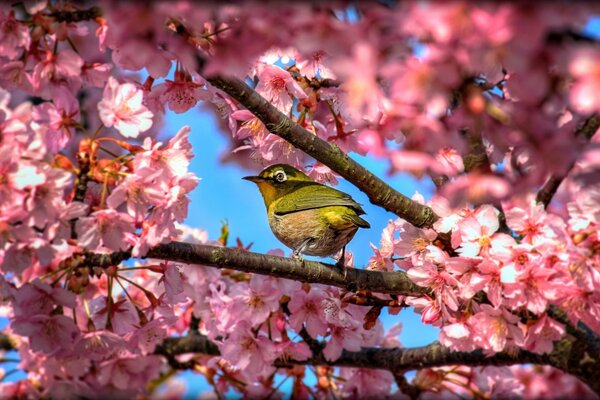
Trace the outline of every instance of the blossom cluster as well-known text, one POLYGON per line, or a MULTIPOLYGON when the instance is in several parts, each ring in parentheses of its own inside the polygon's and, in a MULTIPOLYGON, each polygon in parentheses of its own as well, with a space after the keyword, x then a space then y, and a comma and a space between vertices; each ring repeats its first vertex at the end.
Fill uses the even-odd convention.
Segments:
MULTIPOLYGON (((436 222, 433 229, 418 229, 400 219, 389 223, 382 236, 381 246, 371 260, 369 268, 389 271, 399 268, 405 270, 409 278, 418 285, 431 289, 430 296, 406 299, 421 315, 422 322, 440 327, 440 340, 442 344, 460 351, 470 351, 481 347, 488 354, 522 348, 541 355, 552 351, 554 343, 565 335, 565 325, 549 315, 550 308, 555 307, 564 311, 570 322, 582 321, 599 333, 600 302, 596 292, 599 284, 597 247, 598 239, 597 215, 587 215, 585 224, 573 225, 575 215, 571 214, 567 220, 545 211, 543 205, 531 201, 503 203, 506 234, 500 230, 499 210, 489 204, 473 209, 466 208, 446 215, 436 222), (436 239, 440 233, 450 235, 449 248, 445 249, 436 239)), ((430 205, 441 211, 443 202, 433 199, 430 205)), ((576 202, 567 204, 568 209, 575 209, 576 202)))
MULTIPOLYGON (((600 184, 597 127, 589 132, 600 111, 599 51, 592 38, 577 33, 597 7, 589 4, 536 6, 507 3, 404 3, 393 7, 375 3, 315 5, 286 4, 197 5, 184 1, 151 4, 100 2, 102 12, 42 0, 0 5, 0 296, 2 314, 11 323, 2 330, 18 353, 18 368, 28 373, 26 379, 0 384, 0 397, 103 398, 148 395, 179 368, 190 367, 223 395, 236 391, 247 397, 282 397, 275 378, 291 381, 294 398, 366 397, 403 396, 401 382, 388 370, 326 366, 306 367, 317 354, 333 365, 343 354, 367 347, 399 348, 399 324, 386 331, 375 309, 356 300, 358 295, 338 288, 161 260, 143 259, 152 247, 175 240, 224 246, 227 239, 211 242, 204 231, 184 227, 191 192, 200 181, 189 169, 193 155, 187 126, 168 139, 157 140, 165 112, 185 113, 201 102, 216 112, 233 145, 227 158, 247 166, 283 162, 305 169, 314 180, 336 184, 335 173, 271 132, 260 118, 210 83, 215 74, 238 76, 291 121, 347 153, 367 154, 387 160, 391 173, 408 172, 419 178, 429 174, 441 188, 430 201, 416 195, 414 201, 427 204, 441 217, 431 228, 417 228, 402 219, 389 222, 367 268, 380 271, 405 271, 408 278, 430 292, 420 297, 368 293, 370 300, 388 304, 391 316, 411 305, 425 323, 440 328, 440 343, 459 352, 481 349, 488 355, 520 349, 547 355, 565 335, 566 324, 583 322, 600 335, 600 184), (156 350, 166 337, 201 334, 217 346, 220 355, 186 354, 169 358, 156 350), (549 207, 534 196, 550 175, 562 177, 569 173, 549 207), (127 252, 141 260, 105 266, 89 265, 86 256, 127 252)), ((581 383, 552 369, 447 367, 420 370, 410 384, 433 397, 497 395, 525 397, 591 395, 581 383)), ((167 383, 166 395, 182 396, 181 387, 167 383)))

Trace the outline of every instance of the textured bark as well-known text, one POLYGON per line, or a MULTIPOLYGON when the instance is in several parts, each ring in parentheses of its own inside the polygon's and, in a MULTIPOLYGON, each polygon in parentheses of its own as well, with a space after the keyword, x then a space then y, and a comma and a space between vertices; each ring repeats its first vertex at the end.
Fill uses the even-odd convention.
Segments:
POLYGON ((73 10, 67 11, 59 10, 52 13, 48 15, 52 17, 58 22, 67 22, 71 23, 74 22, 87 21, 95 19, 102 16, 102 11, 100 7, 94 6, 88 9, 78 10, 73 10))
MULTIPOLYGON (((240 250, 232 248, 177 242, 172 242, 167 244, 156 246, 149 251, 146 257, 202 265, 211 267, 235 269, 240 271, 296 280, 302 282, 324 284, 343 288, 349 291, 366 290, 373 292, 403 295, 419 296, 430 291, 413 283, 403 271, 383 272, 349 268, 344 270, 332 264, 274 256, 240 250)), ((114 265, 132 257, 129 252, 117 252, 109 254, 87 254, 80 265, 101 266, 114 265)))
POLYGON ((216 76, 207 79, 211 84, 220 89, 236 100, 261 120, 270 132, 277 135, 338 173, 366 194, 372 203, 394 213, 417 227, 431 227, 438 217, 431 208, 414 201, 398 192, 382 180, 353 160, 338 147, 323 140, 306 130, 286 116, 251 88, 238 78, 216 76))
MULTIPOLYGON (((453 365, 480 366, 502 366, 522 364, 532 364, 552 366, 577 377, 588 385, 591 389, 600 394, 600 360, 591 356, 572 336, 568 336, 557 342, 552 352, 548 354, 541 355, 522 350, 497 353, 491 356, 484 355, 482 351, 478 350, 471 352, 459 352, 453 351, 436 342, 426 346, 413 348, 364 348, 356 352, 344 351, 339 359, 332 361, 327 361, 320 350, 313 345, 313 357, 307 360, 299 361, 288 359, 277 359, 274 364, 278 367, 288 367, 294 365, 322 365, 382 369, 388 370, 397 375, 410 370, 453 365)), ((220 355, 217 345, 202 335, 191 335, 186 337, 176 338, 168 338, 157 348, 156 353, 171 358, 181 354, 190 353, 200 353, 215 356, 220 355)))

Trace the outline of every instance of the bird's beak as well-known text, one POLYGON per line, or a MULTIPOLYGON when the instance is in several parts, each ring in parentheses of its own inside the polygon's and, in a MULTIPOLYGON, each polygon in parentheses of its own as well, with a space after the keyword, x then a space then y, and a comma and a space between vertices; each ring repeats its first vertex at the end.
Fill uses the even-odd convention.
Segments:
POLYGON ((265 181, 265 178, 263 178, 259 176, 245 176, 247 177, 243 177, 242 179, 250 181, 256 183, 265 181))

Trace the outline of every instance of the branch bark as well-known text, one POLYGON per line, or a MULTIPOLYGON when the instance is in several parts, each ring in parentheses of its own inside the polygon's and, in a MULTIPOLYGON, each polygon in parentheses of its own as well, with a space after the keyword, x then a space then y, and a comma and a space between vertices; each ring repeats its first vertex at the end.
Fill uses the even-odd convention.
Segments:
MULTIPOLYGON (((541 355, 522 350, 497 353, 491 356, 486 356, 479 350, 471 352, 457 352, 449 349, 436 342, 426 346, 413 348, 363 348, 359 351, 355 352, 344 351, 339 359, 332 361, 327 361, 319 349, 310 359, 302 361, 287 359, 279 359, 273 364, 278 367, 289 367, 293 365, 326 365, 331 366, 380 369, 388 370, 396 375, 410 370, 453 365, 480 366, 503 366, 521 364, 549 365, 575 376, 585 383, 594 391, 600 394, 600 359, 591 357, 577 342, 573 337, 566 337, 556 343, 552 352, 548 354, 541 355)), ((199 353, 216 356, 220 355, 217 345, 202 335, 191 335, 183 337, 165 339, 155 352, 168 358, 173 358, 178 355, 188 353, 199 353)))
POLYGON ((69 23, 76 22, 93 20, 97 18, 102 16, 102 8, 95 6, 93 6, 87 9, 77 10, 57 10, 49 14, 49 16, 54 18, 58 22, 67 22, 69 23))
MULTIPOLYGON (((403 271, 385 272, 349 268, 342 270, 334 265, 313 261, 295 259, 244 251, 238 249, 199 244, 173 242, 153 247, 145 257, 222 268, 229 268, 241 271, 295 280, 308 283, 317 283, 339 287, 354 292, 358 290, 367 290, 373 292, 394 294, 408 296, 420 296, 430 291, 413 283, 403 271)), ((116 252, 108 254, 86 254, 81 265, 100 266, 114 265, 132 257, 130 252, 116 252)))

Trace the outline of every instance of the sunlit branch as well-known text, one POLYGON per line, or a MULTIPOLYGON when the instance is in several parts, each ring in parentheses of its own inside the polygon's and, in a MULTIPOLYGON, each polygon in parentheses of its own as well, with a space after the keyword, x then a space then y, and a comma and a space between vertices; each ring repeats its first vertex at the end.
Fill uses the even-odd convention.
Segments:
MULTIPOLYGON (((312 261, 295 259, 244 251, 239 249, 207 245, 176 242, 167 243, 151 248, 146 257, 192 264, 198 264, 211 267, 235 269, 240 271, 285 278, 308 283, 318 283, 343 288, 349 291, 366 290, 371 292, 418 296, 428 293, 428 289, 415 285, 403 271, 389 272, 384 272, 349 268, 342 270, 334 265, 312 261)), ((117 252, 109 254, 87 254, 82 262, 81 266, 104 266, 115 265, 131 257, 130 252, 117 252)))

